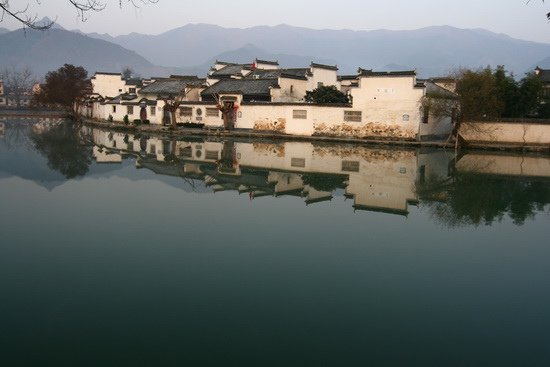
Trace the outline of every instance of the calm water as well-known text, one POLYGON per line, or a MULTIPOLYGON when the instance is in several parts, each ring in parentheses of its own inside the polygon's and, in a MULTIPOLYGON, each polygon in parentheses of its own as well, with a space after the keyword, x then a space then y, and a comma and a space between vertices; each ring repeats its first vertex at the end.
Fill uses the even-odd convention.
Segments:
POLYGON ((447 151, 402 150, 278 141, 224 140, 193 138, 172 141, 100 130, 74 128, 56 122, 3 120, 4 131, 0 133, 0 292, 0 357, 3 366, 202 366, 549 366, 550 362, 550 157, 518 156, 470 151, 458 157, 447 151))

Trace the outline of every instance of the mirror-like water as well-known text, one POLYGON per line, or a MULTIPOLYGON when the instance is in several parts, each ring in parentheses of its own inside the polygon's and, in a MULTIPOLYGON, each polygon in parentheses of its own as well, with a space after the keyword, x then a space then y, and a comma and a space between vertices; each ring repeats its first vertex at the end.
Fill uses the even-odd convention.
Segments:
POLYGON ((550 206, 550 157, 466 151, 456 157, 451 151, 385 148, 289 141, 240 140, 194 137, 172 140, 87 128, 77 128, 60 122, 3 120, 4 129, 0 136, 0 291, 0 343, 7 365, 152 366, 171 365, 406 366, 546 366, 550 361, 550 291, 550 248, 548 234, 550 206))

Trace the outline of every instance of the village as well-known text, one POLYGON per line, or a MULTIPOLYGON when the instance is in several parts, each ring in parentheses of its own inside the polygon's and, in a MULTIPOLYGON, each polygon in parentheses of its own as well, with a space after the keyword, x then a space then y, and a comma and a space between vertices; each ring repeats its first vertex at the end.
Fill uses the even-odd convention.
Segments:
POLYGON ((339 75, 337 66, 313 63, 303 68, 280 68, 277 62, 256 59, 252 64, 241 64, 216 61, 205 78, 173 75, 168 78, 138 79, 124 79, 120 73, 98 72, 91 79, 92 93, 82 106, 83 115, 90 119, 131 123, 144 121, 158 125, 169 124, 191 124, 209 129, 266 131, 298 136, 352 136, 360 138, 373 137, 421 141, 447 138, 454 127, 454 115, 436 116, 422 105, 422 98, 442 98, 453 100, 455 96, 447 80, 418 80, 415 71, 383 72, 361 69, 354 75, 339 75), (304 100, 306 93, 320 87, 333 87, 347 96, 348 103, 315 103, 304 100))
MULTIPOLYGON (((435 146, 445 146, 461 142, 472 147, 544 151, 550 147, 550 125, 539 119, 502 119, 488 118, 460 121, 461 106, 455 79, 450 77, 418 78, 415 70, 393 71, 376 71, 360 68, 352 75, 340 75, 337 66, 311 62, 307 68, 281 68, 277 62, 257 59, 248 64, 216 61, 205 77, 182 75, 147 78, 125 77, 121 72, 97 72, 90 78, 86 94, 75 106, 86 122, 106 126, 144 129, 157 131, 171 129, 172 133, 199 129, 203 134, 216 133, 235 135, 280 136, 299 138, 394 142, 435 146), (310 96, 317 91, 337 95, 338 100, 316 100, 310 96)), ((17 96, 6 94, 4 84, 0 79, 0 107, 30 109, 34 95, 41 89, 37 83, 28 91, 17 96)), ((544 96, 550 96, 550 71, 536 67, 534 74, 543 83, 544 96)), ((549 103, 543 98, 542 104, 549 103)))

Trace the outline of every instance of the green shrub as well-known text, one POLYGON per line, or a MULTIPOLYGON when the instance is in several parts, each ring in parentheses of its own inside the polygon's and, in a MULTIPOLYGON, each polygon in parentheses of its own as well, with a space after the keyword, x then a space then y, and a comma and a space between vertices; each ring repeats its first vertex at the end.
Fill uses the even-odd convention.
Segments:
POLYGON ((124 124, 127 125, 128 125, 129 121, 129 119, 128 115, 124 115, 123 120, 124 124))

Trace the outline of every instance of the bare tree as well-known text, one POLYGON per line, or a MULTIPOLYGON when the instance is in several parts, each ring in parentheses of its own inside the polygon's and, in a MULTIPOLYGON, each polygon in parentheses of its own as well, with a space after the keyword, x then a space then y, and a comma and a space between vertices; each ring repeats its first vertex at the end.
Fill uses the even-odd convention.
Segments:
MULTIPOLYGON (((15 19, 25 27, 37 30, 45 30, 51 28, 55 21, 51 21, 48 23, 40 23, 38 14, 32 13, 29 8, 29 2, 25 5, 17 4, 17 8, 11 7, 13 0, 0 0, 0 22, 6 17, 15 19)), ((79 18, 84 22, 87 18, 87 14, 94 12, 99 12, 104 10, 107 5, 106 0, 67 0, 69 5, 75 8, 79 18)), ((142 4, 156 3, 160 0, 118 0, 120 8, 124 3, 128 3, 137 8, 142 4)), ((41 2, 36 1, 38 5, 41 2)))
POLYGON ((20 70, 12 66, 11 68, 7 68, 0 72, 0 79, 4 79, 5 93, 8 99, 13 99, 17 107, 21 107, 23 98, 27 95, 29 100, 32 93, 32 87, 36 82, 30 69, 26 68, 20 70))

